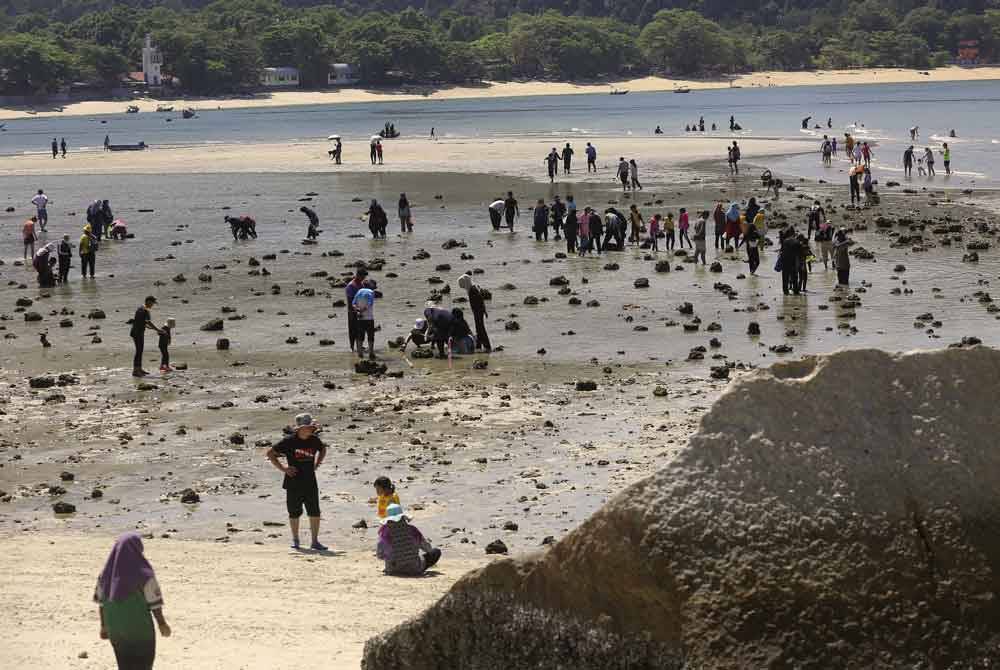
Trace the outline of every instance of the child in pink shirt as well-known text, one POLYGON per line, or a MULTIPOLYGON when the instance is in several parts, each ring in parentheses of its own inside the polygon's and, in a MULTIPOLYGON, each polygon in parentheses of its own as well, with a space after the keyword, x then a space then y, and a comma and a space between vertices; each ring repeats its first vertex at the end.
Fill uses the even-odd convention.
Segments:
POLYGON ((655 214, 650 220, 648 226, 649 238, 651 243, 650 248, 651 250, 658 251, 658 235, 660 226, 661 214, 655 214))
POLYGON ((689 218, 686 208, 681 208, 679 215, 679 223, 678 221, 680 247, 683 248, 685 240, 686 240, 689 247, 693 248, 693 245, 688 235, 688 230, 690 225, 689 218))

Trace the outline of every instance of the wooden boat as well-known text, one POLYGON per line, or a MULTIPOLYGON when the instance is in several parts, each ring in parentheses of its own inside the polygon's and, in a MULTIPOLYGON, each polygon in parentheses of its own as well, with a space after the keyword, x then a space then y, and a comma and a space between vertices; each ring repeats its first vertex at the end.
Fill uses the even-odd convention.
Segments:
POLYGON ((135 105, 130 105, 125 112, 130 114, 139 112, 139 107, 135 105))
POLYGON ((109 151, 132 151, 145 150, 148 146, 143 142, 141 141, 136 144, 112 144, 108 145, 109 151))
POLYGON ((687 87, 678 87, 673 90, 674 93, 690 93, 691 89, 687 87))
POLYGON ((195 117, 195 112, 192 108, 187 108, 182 111, 182 117, 185 119, 189 119, 195 117))
POLYGON ((156 109, 157 112, 172 112, 174 108, 173 107, 173 106, 162 105, 158 105, 156 109))
POLYGON ((625 95, 629 93, 629 90, 613 89, 612 89, 609 94, 612 95, 625 95))
POLYGON ((379 137, 383 139, 392 139, 397 138, 402 134, 398 130, 388 135, 384 129, 379 132, 379 137))

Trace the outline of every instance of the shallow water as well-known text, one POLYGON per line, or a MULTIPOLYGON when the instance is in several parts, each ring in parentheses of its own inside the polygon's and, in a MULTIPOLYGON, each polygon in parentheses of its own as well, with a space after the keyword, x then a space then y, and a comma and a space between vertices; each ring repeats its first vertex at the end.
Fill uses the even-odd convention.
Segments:
MULTIPOLYGON (((764 365, 776 358, 766 347, 785 341, 790 328, 799 334, 787 336, 795 355, 868 345, 890 350, 938 347, 974 333, 988 343, 1000 344, 997 322, 971 295, 1000 274, 995 251, 980 252, 980 264, 961 264, 962 245, 919 252, 892 248, 874 228, 854 235, 858 243, 876 253, 876 261, 853 261, 852 284, 866 283, 851 335, 838 328, 838 310, 828 301, 836 276, 816 264, 806 297, 782 296, 772 251, 764 252, 760 278, 736 279, 747 270, 742 257, 709 250, 709 262, 719 256, 723 273, 682 263, 683 270, 656 275, 645 251, 631 250, 600 257, 553 259, 562 243, 533 241, 528 208, 537 196, 551 194, 550 187, 500 177, 421 174, 363 175, 216 175, 185 176, 49 177, 44 181, 53 201, 48 240, 69 232, 75 244, 88 198, 99 195, 110 199, 117 215, 128 222, 136 240, 101 243, 96 281, 81 281, 74 266, 70 287, 56 287, 51 298, 33 306, 42 313, 67 307, 78 313, 74 329, 58 329, 55 317, 25 325, 19 317, 5 325, 20 338, 3 342, 8 354, 36 349, 35 332, 47 329, 52 339, 79 338, 88 309, 101 306, 110 316, 102 325, 103 352, 121 351, 119 365, 127 366, 130 344, 125 323, 144 294, 158 295, 157 317, 177 317, 175 348, 181 354, 189 345, 210 346, 217 335, 196 330, 229 303, 247 318, 225 325, 236 351, 251 353, 290 353, 331 336, 344 351, 344 309, 330 307, 344 293, 310 274, 324 269, 332 277, 351 272, 347 266, 357 259, 386 258, 385 270, 373 274, 385 296, 377 307, 380 349, 387 339, 406 334, 432 289, 452 285, 462 270, 482 269, 476 280, 493 291, 489 323, 494 343, 505 345, 505 356, 530 357, 541 347, 555 360, 640 359, 683 361, 691 348, 718 336, 729 359, 764 365), (516 191, 523 208, 516 235, 492 232, 485 216, 485 202, 509 187, 516 191), (372 195, 382 201, 390 217, 388 241, 371 241, 359 216, 372 195), (259 240, 234 243, 223 219, 225 205, 231 214, 251 213, 258 222, 259 240), (302 246, 306 218, 297 211, 306 192, 321 193, 308 203, 318 211, 324 231, 317 246, 302 246), (416 233, 399 237, 394 202, 405 189, 414 207, 416 233), (682 332, 678 304, 691 301, 703 323, 700 332, 682 332), (945 323, 934 338, 912 325, 914 317, 928 311, 945 323), (272 276, 248 277, 247 259, 281 251, 276 260, 262 262, 272 276), (548 280, 564 274, 582 306, 570 306, 548 280), (734 301, 712 288, 717 281, 732 285, 739 294, 734 301), (440 244, 450 237, 466 242, 468 248, 443 251, 440 244), (760 322, 760 339, 745 335, 748 321, 760 322), (891 295, 890 290, 905 283, 913 295, 891 295), (638 277, 650 278, 650 289, 632 288, 638 277), (314 298, 294 296, 296 289, 315 288, 314 298), (522 304, 528 294, 543 299, 537 307, 522 304), (704 331, 712 320, 722 324, 721 334, 704 331), (412 260, 421 247, 431 252, 428 260, 412 260), (891 268, 899 262, 908 268, 895 279, 891 268), (343 257, 321 258, 323 251, 342 251, 343 257), (212 283, 199 283, 198 274, 212 273, 212 283), (619 263, 620 271, 603 271, 606 262, 619 263), (518 332, 503 330, 508 321, 518 321, 518 332), (280 298, 269 294, 273 284, 283 287, 280 298), (299 337, 301 345, 285 344, 290 334, 299 337), (438 286, 427 281, 436 275, 445 281, 438 286), (225 262, 227 271, 205 269, 225 262), (474 260, 459 260, 462 252, 473 254, 474 260), (154 261, 171 253, 176 260, 154 261), (182 272, 186 283, 171 281, 182 272), (600 307, 583 306, 596 298, 600 307), (452 270, 434 269, 445 262, 452 270)), ((0 305, 9 313, 16 297, 37 292, 16 290, 17 281, 34 286, 34 272, 12 265, 20 250, 18 236, 22 212, 0 215, 4 287, 0 289, 0 305)), ((665 209, 709 207, 702 194, 714 190, 708 182, 679 196, 661 189, 665 209)), ((603 207, 616 192, 592 185, 573 187, 579 203, 603 207)), ((36 179, 12 177, 4 181, 14 193, 31 193, 36 179)), ((649 188, 636 199, 640 204, 654 199, 657 188, 649 188)), ((701 370, 710 360, 682 365, 701 370)), ((641 206, 647 218, 658 208, 641 206)))
MULTIPOLYGON (((717 122, 720 139, 729 137, 728 119, 732 114, 743 129, 738 136, 798 138, 815 145, 815 161, 798 161, 787 166, 790 173, 820 177, 819 148, 823 132, 842 138, 845 131, 877 144, 875 168, 900 167, 902 150, 909 144, 909 127, 920 126, 919 147, 951 143, 956 175, 950 181, 936 180, 939 185, 997 184, 1000 135, 993 110, 1000 98, 1000 81, 876 85, 779 87, 696 91, 683 95, 669 93, 636 93, 613 97, 601 94, 436 101, 432 100, 265 108, 199 112, 198 118, 185 120, 174 114, 150 113, 10 120, 0 136, 0 154, 47 152, 52 136, 67 138, 71 151, 101 148, 106 133, 117 143, 145 142, 152 145, 277 142, 301 140, 324 142, 329 134, 339 133, 348 141, 365 140, 390 120, 407 137, 428 135, 432 126, 441 137, 551 136, 555 139, 582 140, 589 136, 650 135, 657 124, 669 135, 685 135, 683 128, 704 116, 708 127, 717 122), (801 120, 807 116, 823 128, 801 131, 801 120), (947 135, 954 128, 959 136, 949 141, 947 135), (827 117, 832 117, 832 128, 826 128, 827 117)), ((887 172, 881 179, 894 178, 887 172)))

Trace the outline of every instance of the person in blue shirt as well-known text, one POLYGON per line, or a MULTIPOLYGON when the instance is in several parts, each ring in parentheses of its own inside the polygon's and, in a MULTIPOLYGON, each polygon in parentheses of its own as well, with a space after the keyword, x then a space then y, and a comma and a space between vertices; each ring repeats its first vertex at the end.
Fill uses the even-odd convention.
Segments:
POLYGON ((357 291, 352 302, 352 308, 356 315, 357 341, 357 350, 359 358, 364 356, 363 340, 367 337, 369 350, 369 360, 375 360, 374 343, 375 330, 374 313, 374 304, 376 297, 375 291, 376 283, 370 279, 365 279, 362 283, 362 288, 357 291))

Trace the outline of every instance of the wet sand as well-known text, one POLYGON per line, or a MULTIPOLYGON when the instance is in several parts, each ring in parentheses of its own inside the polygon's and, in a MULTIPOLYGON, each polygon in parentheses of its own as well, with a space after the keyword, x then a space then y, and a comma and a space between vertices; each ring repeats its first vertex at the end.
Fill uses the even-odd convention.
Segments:
MULTIPOLYGON (((881 209, 843 210, 844 188, 785 180, 797 189, 772 202, 770 218, 804 224, 804 208, 814 195, 826 199, 832 221, 855 228, 853 238, 875 258, 854 261, 851 292, 833 291, 834 273, 815 266, 806 296, 782 296, 772 250, 764 253, 760 277, 747 277, 742 255, 708 250, 722 272, 692 266, 681 257, 629 249, 600 258, 557 258, 563 246, 531 239, 529 205, 537 197, 572 191, 581 205, 628 201, 605 179, 555 186, 500 174, 362 173, 53 176, 43 180, 52 198, 50 233, 77 232, 88 197, 108 196, 137 239, 102 245, 96 281, 78 279, 43 296, 28 269, 16 266, 16 228, 26 210, 0 215, 4 266, 0 267, 0 336, 5 337, 0 400, 0 544, 8 554, 27 540, 33 556, 45 555, 42 537, 57 540, 51 559, 60 558, 59 540, 85 533, 94 542, 72 550, 92 560, 83 576, 58 577, 82 612, 90 584, 115 534, 130 529, 173 540, 216 541, 210 548, 239 562, 244 548, 270 555, 272 564, 285 561, 287 543, 280 477, 262 456, 295 412, 310 411, 325 425, 331 452, 319 474, 326 543, 363 558, 375 543, 371 481, 380 474, 392 477, 416 524, 444 550, 441 575, 428 579, 439 594, 468 566, 485 559, 484 545, 501 538, 514 554, 539 550, 548 537, 561 537, 629 483, 659 468, 695 429, 698 419, 729 382, 710 378, 711 367, 732 364, 731 378, 779 358, 869 345, 891 350, 941 347, 975 335, 994 347, 1000 343, 995 311, 982 295, 1000 272, 994 249, 980 251, 979 263, 962 263, 966 244, 981 239, 995 247, 996 226, 972 205, 982 194, 910 193, 884 188, 881 209), (385 342, 406 334, 432 290, 444 291, 467 268, 493 293, 488 324, 498 352, 446 362, 405 359, 385 342), (341 283, 356 260, 385 259, 375 276, 385 297, 376 306, 378 356, 397 377, 355 375, 346 343, 341 283), (147 391, 129 376, 132 349, 124 323, 147 292, 160 297, 153 317, 179 320, 171 357, 189 369, 147 379, 147 391), (484 204, 507 188, 516 192, 524 209, 515 235, 490 231, 484 204), (389 240, 370 241, 358 216, 372 195, 383 201, 390 215, 389 240), (257 217, 260 240, 234 243, 221 216, 246 211, 257 217), (319 211, 324 231, 317 246, 302 246, 304 198, 319 211), (414 202, 415 233, 399 237, 393 215, 400 190, 414 202), (78 385, 30 390, 29 376, 75 374, 78 385), (77 505, 76 514, 56 517, 50 507, 57 499, 77 505), (198 331, 210 318, 225 318, 223 333, 198 331), (189 487, 200 493, 200 504, 182 504, 179 493, 189 487), (550 279, 565 275, 571 294, 560 295, 550 279), (668 259, 674 271, 656 274, 655 261, 668 259), (219 335, 233 341, 228 353, 215 350, 219 335), (597 382, 596 392, 575 390, 581 380, 597 382), (746 335, 750 321, 760 323, 760 337, 746 335), (37 311, 43 320, 25 323, 25 311, 37 311), (37 343, 40 331, 47 331, 52 348, 37 343), (444 251, 449 237, 467 245, 444 251), (692 302, 693 315, 678 312, 683 302, 692 302), (107 319, 86 318, 97 307, 107 319), (363 518, 372 529, 351 528, 363 518), (643 276, 651 288, 632 287, 643 276), (34 301, 19 311, 18 298, 34 301)), ((657 209, 693 208, 764 193, 751 175, 734 181, 713 162, 678 169, 667 185, 655 178, 634 198, 647 218, 657 209)), ((245 593, 266 620, 270 596, 252 587, 245 593)), ((8 177, 11 192, 31 193, 38 178, 8 177)), ((66 644, 44 649, 46 668, 67 657, 66 644)), ((349 633, 360 640, 381 630, 360 619, 349 633)), ((155 369, 155 341, 147 337, 147 369, 155 369)), ((379 579, 377 563, 357 558, 372 579, 379 579)))

